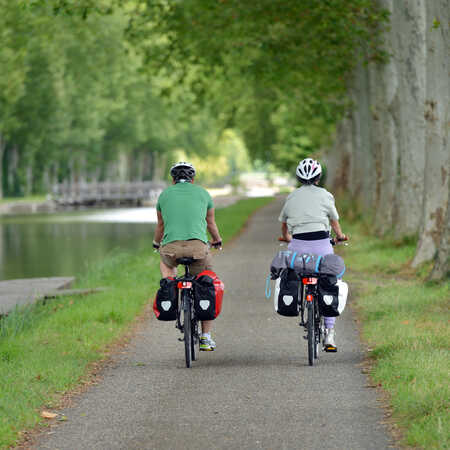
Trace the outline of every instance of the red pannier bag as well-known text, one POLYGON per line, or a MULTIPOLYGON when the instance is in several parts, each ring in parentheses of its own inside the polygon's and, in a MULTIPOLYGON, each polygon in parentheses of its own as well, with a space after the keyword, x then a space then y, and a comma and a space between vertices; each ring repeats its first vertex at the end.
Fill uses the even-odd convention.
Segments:
POLYGON ((217 277, 216 273, 210 270, 205 270, 198 274, 194 282, 194 306, 196 314, 199 320, 213 320, 219 315, 222 307, 222 302, 224 290, 224 283, 217 277))
POLYGON ((171 321, 176 320, 178 308, 178 292, 177 283, 172 276, 168 278, 164 278, 160 280, 160 289, 157 291, 153 306, 153 310, 157 319, 164 321, 171 321))

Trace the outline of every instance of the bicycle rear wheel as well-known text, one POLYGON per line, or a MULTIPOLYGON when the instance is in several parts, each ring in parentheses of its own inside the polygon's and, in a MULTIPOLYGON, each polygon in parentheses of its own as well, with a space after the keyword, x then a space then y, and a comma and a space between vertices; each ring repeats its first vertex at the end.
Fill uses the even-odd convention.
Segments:
POLYGON ((314 358, 318 360, 319 354, 319 349, 321 333, 320 328, 320 315, 318 305, 319 304, 315 303, 315 309, 314 313, 315 317, 315 335, 314 358))
POLYGON ((194 317, 191 322, 192 326, 191 327, 191 353, 192 361, 196 361, 197 357, 196 349, 196 345, 198 342, 197 336, 198 332, 198 322, 194 317))
POLYGON ((184 337, 185 351, 186 367, 189 368, 191 367, 193 342, 192 333, 191 305, 190 300, 184 292, 183 306, 184 320, 183 327, 184 337))
POLYGON ((308 351, 308 356, 309 366, 313 366, 314 362, 315 346, 316 345, 315 340, 315 332, 314 303, 310 301, 307 306, 307 312, 308 310, 307 317, 308 317, 307 324, 308 351))

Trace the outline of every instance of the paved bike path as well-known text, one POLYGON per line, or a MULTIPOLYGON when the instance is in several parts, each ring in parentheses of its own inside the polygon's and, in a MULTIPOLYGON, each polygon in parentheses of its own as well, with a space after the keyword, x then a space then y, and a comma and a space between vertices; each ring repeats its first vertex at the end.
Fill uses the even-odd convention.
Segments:
POLYGON ((160 322, 152 317, 138 333, 123 355, 115 359, 112 366, 105 370, 103 381, 78 398, 75 406, 63 411, 68 420, 40 437, 37 447, 41 449, 348 449, 381 449, 392 448, 374 390, 367 387, 368 381, 359 366, 363 357, 351 312, 348 307, 337 323, 337 342, 340 350, 335 354, 321 353, 318 365, 308 367, 306 345, 298 320, 275 315, 272 300, 264 299, 264 283, 270 261, 279 247, 275 240, 279 232, 278 216, 283 200, 278 199, 254 215, 240 237, 215 256, 215 268, 225 282, 226 292, 222 314, 215 323, 214 336, 218 346, 217 351, 201 353, 191 369, 185 369, 183 343, 176 341, 179 335, 173 324, 160 322))

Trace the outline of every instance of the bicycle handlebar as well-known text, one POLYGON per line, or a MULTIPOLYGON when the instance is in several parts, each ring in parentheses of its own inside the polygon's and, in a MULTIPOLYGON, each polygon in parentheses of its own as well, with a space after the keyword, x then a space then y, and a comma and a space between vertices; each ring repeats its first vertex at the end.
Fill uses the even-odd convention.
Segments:
POLYGON ((222 248, 222 241, 218 241, 220 242, 211 243, 213 242, 208 242, 209 247, 212 248, 210 247, 221 250, 222 248))

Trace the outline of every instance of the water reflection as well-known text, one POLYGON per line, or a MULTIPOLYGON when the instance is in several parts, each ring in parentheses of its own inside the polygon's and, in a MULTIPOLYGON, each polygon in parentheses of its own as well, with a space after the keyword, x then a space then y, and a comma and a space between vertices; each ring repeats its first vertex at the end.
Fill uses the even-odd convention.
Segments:
POLYGON ((88 265, 104 258, 108 253, 117 248, 133 252, 142 246, 151 247, 156 213, 154 208, 134 208, 86 212, 88 211, 61 214, 35 215, 9 217, 0 219, 0 280, 19 278, 76 275, 86 270, 88 265))

